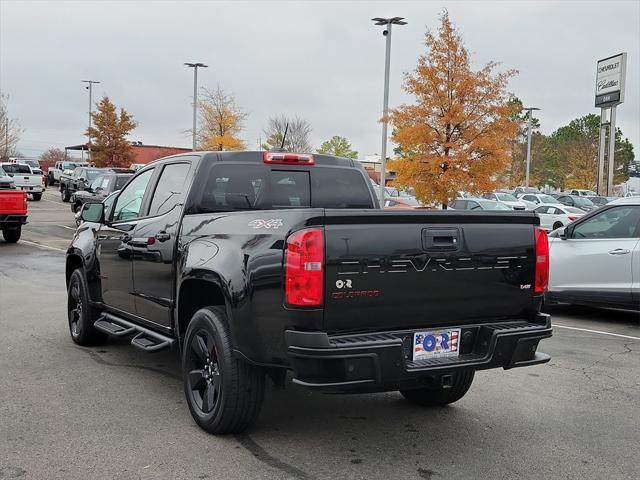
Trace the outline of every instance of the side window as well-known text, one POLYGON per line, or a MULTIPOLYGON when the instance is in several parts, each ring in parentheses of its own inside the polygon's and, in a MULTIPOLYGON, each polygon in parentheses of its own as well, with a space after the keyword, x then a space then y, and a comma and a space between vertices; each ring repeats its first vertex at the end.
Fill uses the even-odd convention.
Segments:
POLYGON ((138 217, 140 212, 145 191, 153 173, 154 169, 149 169, 139 175, 128 184, 118 197, 114 210, 112 220, 116 221, 133 219, 138 217))
POLYGON ((640 206, 622 206, 609 209, 600 213, 581 223, 574 228, 572 238, 578 239, 615 238, 635 238, 639 236, 640 210, 640 206))
POLYGON ((535 212, 539 214, 546 214, 550 211, 548 210, 552 207, 543 206, 535 209, 535 212))
POLYGON ((276 209, 285 208, 301 208, 310 207, 310 186, 309 173, 305 171, 277 171, 273 170, 270 177, 271 187, 271 196, 272 208, 276 209))
POLYGON ((468 201, 467 209, 470 210, 480 210, 482 209, 480 205, 477 202, 473 201, 468 201))
POLYGON ((154 192, 149 212, 149 216, 161 215, 169 211, 184 199, 184 185, 188 175, 190 164, 188 163, 167 164, 163 169, 154 192))
MULTIPOLYGON (((106 175, 105 175, 100 185, 99 184, 99 188, 103 189, 103 190, 108 188, 110 181, 110 177, 106 175)), ((96 180, 97 182, 97 179, 96 180)))

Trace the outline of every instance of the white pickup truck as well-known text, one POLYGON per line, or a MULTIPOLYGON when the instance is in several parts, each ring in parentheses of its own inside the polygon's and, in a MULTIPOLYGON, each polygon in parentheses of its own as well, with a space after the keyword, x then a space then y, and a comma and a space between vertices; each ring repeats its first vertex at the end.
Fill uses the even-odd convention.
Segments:
POLYGON ((32 196, 33 200, 37 201, 41 200, 44 189, 44 176, 40 173, 34 173, 29 165, 18 163, 10 163, 0 163, 0 166, 6 174, 13 178, 15 184, 15 188, 25 191, 32 196))
POLYGON ((73 161, 57 161, 55 166, 48 169, 48 184, 53 185, 60 182, 60 178, 64 173, 71 175, 74 169, 78 167, 82 167, 89 166, 89 162, 73 161))

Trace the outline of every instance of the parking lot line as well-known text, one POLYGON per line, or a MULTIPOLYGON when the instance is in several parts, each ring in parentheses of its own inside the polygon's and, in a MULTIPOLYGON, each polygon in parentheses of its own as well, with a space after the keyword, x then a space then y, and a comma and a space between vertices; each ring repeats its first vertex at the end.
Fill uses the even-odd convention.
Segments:
POLYGON ((556 324, 554 322, 553 327, 563 328, 573 330, 581 331, 590 333, 594 333, 618 337, 640 341, 640 337, 631 336, 627 335, 619 334, 603 331, 588 329, 568 326, 556 324))
POLYGON ((41 244, 21 239, 20 242, 29 245, 46 249, 48 249, 60 252, 66 252, 66 250, 55 247, 53 247, 46 245, 41 244))
POLYGON ((66 205, 65 203, 56 201, 50 200, 43 198, 42 197, 41 201, 45 201, 51 203, 62 205, 66 205))

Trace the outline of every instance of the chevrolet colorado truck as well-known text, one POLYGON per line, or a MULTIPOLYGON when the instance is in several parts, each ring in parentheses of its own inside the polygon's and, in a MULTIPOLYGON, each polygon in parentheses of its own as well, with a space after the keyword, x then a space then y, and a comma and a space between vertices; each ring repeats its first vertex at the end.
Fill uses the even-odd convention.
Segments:
POLYGON ((22 225, 27 223, 27 195, 25 191, 12 188, 10 189, 0 189, 0 229, 2 232, 4 240, 8 243, 16 243, 20 238, 22 225))
POLYGON ((104 342, 108 335, 131 338, 131 345, 148 352, 176 346, 181 353, 184 394, 196 424, 211 433, 240 432, 256 421, 263 400, 266 376, 283 385, 289 370, 296 384, 320 391, 346 393, 398 390, 407 400, 425 406, 449 405, 465 395, 478 369, 521 367, 545 363, 550 356, 537 351, 539 341, 553 335, 549 316, 539 312, 548 277, 548 243, 537 216, 530 212, 498 212, 381 210, 365 171, 357 161, 332 156, 270 152, 196 152, 161 159, 139 170, 120 191, 100 203, 85 204, 81 213, 83 220, 67 252, 68 323, 72 340, 83 346, 104 342))

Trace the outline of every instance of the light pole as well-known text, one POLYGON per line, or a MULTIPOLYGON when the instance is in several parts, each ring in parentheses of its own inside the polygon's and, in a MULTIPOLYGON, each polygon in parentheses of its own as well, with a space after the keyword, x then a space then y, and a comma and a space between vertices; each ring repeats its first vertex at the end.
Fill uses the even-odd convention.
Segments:
POLYGON ((90 129, 92 125, 92 85, 101 83, 100 81, 88 80, 82 80, 83 83, 88 83, 88 87, 84 87, 89 90, 89 128, 88 133, 88 156, 90 162, 91 160, 91 136, 90 129))
POLYGON ((193 122, 192 131, 193 135, 192 144, 192 150, 196 151, 196 137, 197 115, 197 75, 199 67, 203 68, 207 68, 208 66, 202 63, 184 63, 184 65, 194 69, 194 84, 193 107, 193 122))
POLYGON ((381 205, 384 206, 386 177, 386 160, 387 138, 388 108, 389 86, 390 59, 391 47, 391 41, 392 25, 405 25, 407 24, 402 17, 383 18, 377 17, 371 20, 378 26, 384 26, 383 34, 386 38, 385 71, 383 103, 382 141, 381 154, 380 197, 381 205))
POLYGON ((522 109, 528 112, 528 122, 527 145, 526 170, 525 186, 529 187, 530 170, 531 158, 531 148, 532 126, 532 111, 536 111, 541 109, 534 107, 526 107, 522 109))

